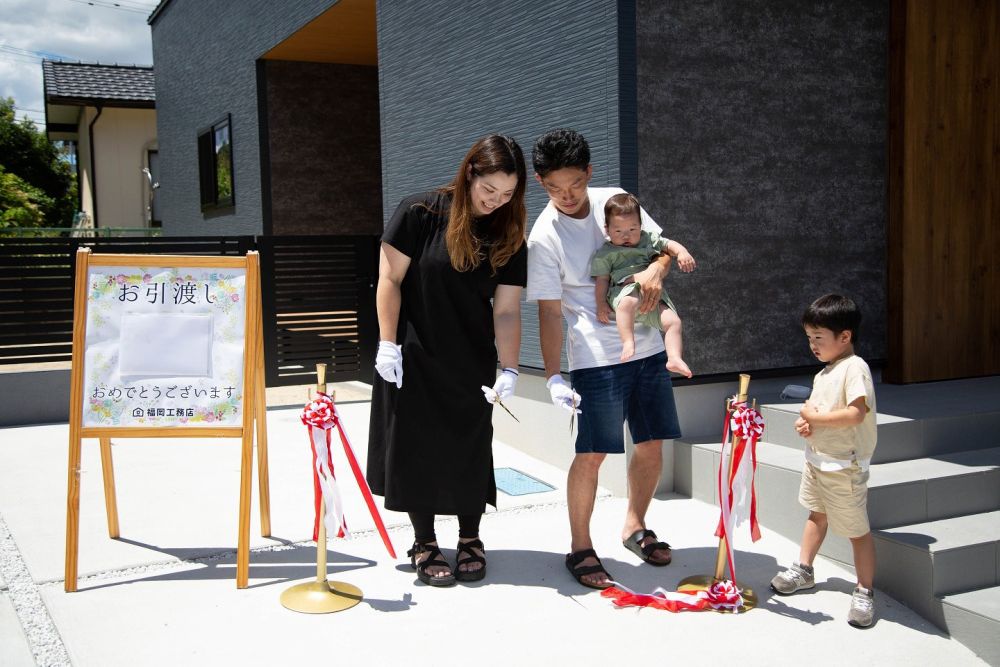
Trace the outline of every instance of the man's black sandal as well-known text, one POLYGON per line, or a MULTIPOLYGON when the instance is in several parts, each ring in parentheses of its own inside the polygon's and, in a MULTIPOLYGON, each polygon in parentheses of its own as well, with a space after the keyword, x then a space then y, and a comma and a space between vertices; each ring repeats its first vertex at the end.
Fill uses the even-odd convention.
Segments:
POLYGON ((428 585, 438 587, 449 586, 455 584, 456 580, 453 572, 442 576, 435 576, 426 571, 431 567, 445 567, 451 570, 450 564, 443 559, 443 555, 437 545, 424 544, 414 541, 413 547, 406 552, 411 559, 411 566, 416 572, 419 580, 428 585), (415 557, 426 552, 429 554, 427 558, 418 563, 415 557))
POLYGON ((672 558, 669 554, 665 561, 652 560, 652 554, 656 551, 661 550, 665 550, 669 551, 671 548, 669 544, 658 540, 653 530, 641 529, 633 533, 630 537, 623 541, 623 545, 629 550, 651 565, 658 566, 666 566, 671 562, 672 558), (655 541, 643 546, 642 541, 650 537, 655 541))
POLYGON ((602 590, 613 586, 611 575, 604 569, 602 564, 595 551, 591 548, 567 554, 565 562, 567 568, 573 577, 582 585, 591 588, 602 590), (602 573, 608 578, 604 585, 590 583, 584 580, 584 576, 602 573), (597 565, 580 566, 580 563, 589 557, 593 557, 597 561, 597 565))
POLYGON ((479 538, 464 543, 460 541, 457 546, 457 560, 454 575, 458 581, 466 582, 482 580, 486 574, 486 560, 483 556, 479 556, 473 549, 479 549, 485 556, 485 547, 479 538), (472 570, 462 570, 461 566, 472 563, 481 563, 482 567, 472 570))

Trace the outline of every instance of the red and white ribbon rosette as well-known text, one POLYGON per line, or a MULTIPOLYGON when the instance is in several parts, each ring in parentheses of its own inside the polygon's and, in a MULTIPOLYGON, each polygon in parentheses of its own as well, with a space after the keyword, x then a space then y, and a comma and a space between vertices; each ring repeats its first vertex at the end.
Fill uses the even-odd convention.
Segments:
POLYGON ((743 599, 737 586, 731 580, 715 582, 708 590, 700 590, 689 593, 685 592, 671 592, 659 587, 651 594, 639 594, 617 583, 601 592, 602 597, 611 598, 616 608, 637 607, 649 607, 673 612, 715 610, 735 612, 743 606, 743 599))
POLYGON ((751 538, 754 543, 761 537, 756 510, 755 476, 757 466, 756 445, 763 432, 764 421, 759 412, 745 403, 734 402, 725 423, 718 475, 718 486, 721 514, 715 535, 725 539, 730 576, 736 582, 736 575, 732 545, 733 532, 749 517, 750 522, 751 538), (728 465, 730 458, 734 461, 733 465, 728 465))
POLYGON ((335 478, 330 450, 331 432, 336 426, 347 459, 370 513, 390 556, 397 558, 385 526, 374 502, 372 494, 342 425, 340 416, 331 397, 318 392, 316 398, 304 407, 300 420, 308 427, 314 460, 313 473, 315 501, 315 515, 313 539, 318 539, 320 503, 324 503, 327 534, 336 534, 339 538, 348 535, 339 489, 335 478))

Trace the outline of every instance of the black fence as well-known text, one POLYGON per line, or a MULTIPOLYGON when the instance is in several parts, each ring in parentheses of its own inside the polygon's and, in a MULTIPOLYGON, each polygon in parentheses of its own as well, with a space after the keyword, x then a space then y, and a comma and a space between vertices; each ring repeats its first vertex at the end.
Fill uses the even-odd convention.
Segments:
POLYGON ((313 383, 316 363, 327 363, 329 381, 370 380, 377 337, 374 296, 377 267, 377 236, 230 237, 72 238, 0 238, 0 365, 69 361, 71 357, 75 260, 77 248, 88 247, 99 253, 239 256, 250 250, 260 251, 266 385, 273 386, 313 383))
POLYGON ((266 369, 266 383, 268 387, 315 382, 315 362, 327 362, 327 376, 331 381, 360 379, 371 381, 377 335, 374 294, 377 272, 377 236, 270 236, 257 238, 261 261, 266 369))

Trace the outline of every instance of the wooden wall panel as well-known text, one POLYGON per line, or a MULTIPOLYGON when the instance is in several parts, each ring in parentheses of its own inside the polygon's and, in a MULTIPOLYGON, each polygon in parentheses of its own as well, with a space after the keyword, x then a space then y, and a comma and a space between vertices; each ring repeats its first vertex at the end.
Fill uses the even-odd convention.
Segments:
POLYGON ((895 382, 912 382, 1000 374, 1000 214, 1000 96, 998 92, 1000 61, 1000 5, 992 0, 893 0, 891 7, 889 92, 889 176, 888 273, 889 351, 885 379, 895 382))

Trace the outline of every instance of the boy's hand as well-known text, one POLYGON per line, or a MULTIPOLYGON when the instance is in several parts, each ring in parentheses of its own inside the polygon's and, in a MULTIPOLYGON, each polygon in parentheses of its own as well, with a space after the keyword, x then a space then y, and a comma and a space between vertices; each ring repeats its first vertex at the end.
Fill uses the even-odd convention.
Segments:
POLYGON ((799 412, 799 418, 796 422, 796 429, 798 433, 804 437, 811 435, 811 426, 810 419, 817 415, 819 411, 809 400, 806 400, 799 412), (800 429, 800 422, 803 424, 802 429, 800 429))
POLYGON ((598 321, 604 324, 609 324, 613 315, 613 311, 607 302, 599 302, 597 305, 597 317, 598 321))
POLYGON ((686 273, 695 270, 696 266, 696 261, 690 253, 685 250, 677 255, 677 262, 681 271, 686 273))

